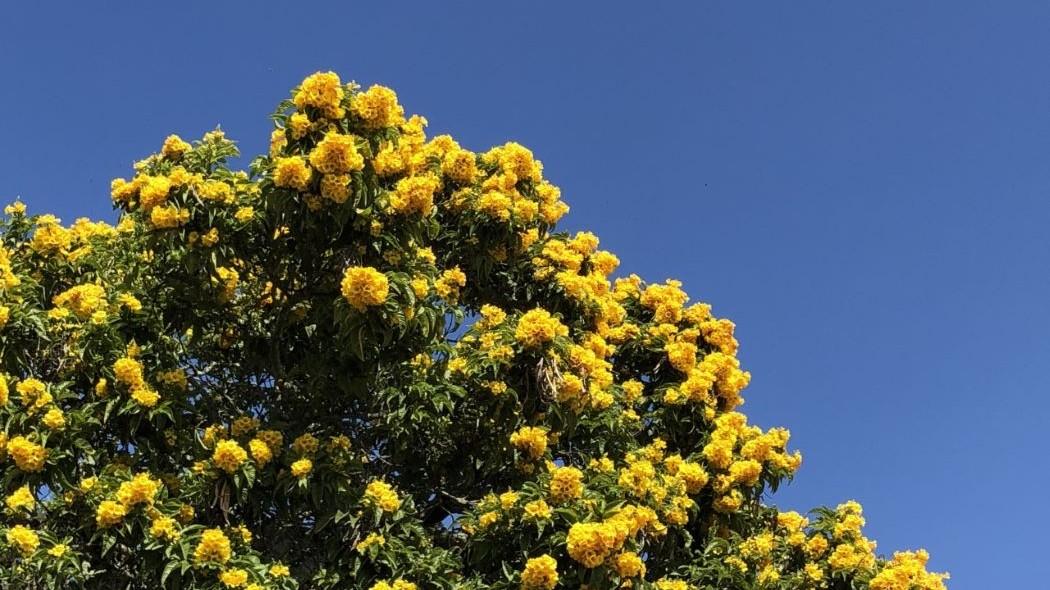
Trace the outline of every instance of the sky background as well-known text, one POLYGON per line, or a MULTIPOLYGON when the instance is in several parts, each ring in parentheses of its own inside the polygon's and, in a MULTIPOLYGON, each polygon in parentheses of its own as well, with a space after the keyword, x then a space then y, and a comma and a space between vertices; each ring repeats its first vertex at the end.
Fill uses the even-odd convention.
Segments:
POLYGON ((786 425, 806 460, 795 481, 772 498, 780 506, 803 509, 855 498, 863 504, 880 552, 927 546, 935 570, 951 570, 953 590, 1042 586, 1047 578, 1048 386, 1050 268, 1050 5, 1046 2, 955 2, 649 2, 632 6, 613 2, 433 3, 383 7, 381 2, 285 3, 187 2, 44 6, 23 2, 6 5, 0 52, 0 199, 23 198, 34 212, 113 219, 107 185, 174 132, 193 139, 219 124, 250 156, 265 151, 271 110, 307 73, 330 69, 366 85, 381 83, 395 88, 407 110, 427 116, 431 135, 448 132, 476 151, 514 138, 532 148, 573 209, 562 227, 593 230, 622 260, 621 270, 653 280, 680 277, 691 295, 737 323, 743 363, 754 373, 744 409, 760 426, 786 425))

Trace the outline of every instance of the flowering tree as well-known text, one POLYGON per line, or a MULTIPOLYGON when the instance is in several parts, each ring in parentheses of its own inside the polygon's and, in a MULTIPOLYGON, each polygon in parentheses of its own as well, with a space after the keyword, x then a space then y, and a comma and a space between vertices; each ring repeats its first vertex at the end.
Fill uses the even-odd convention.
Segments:
POLYGON ((81 220, 66 228, 52 215, 29 216, 21 202, 7 207, 0 250, 0 444, 6 509, 0 530, 0 586, 11 588, 363 588, 372 590, 614 588, 770 588, 943 589, 942 575, 927 573, 922 550, 879 559, 862 531, 861 507, 852 502, 806 515, 765 506, 761 500, 801 465, 784 429, 760 430, 738 411, 750 375, 739 367, 733 324, 688 298, 679 282, 647 283, 635 275, 611 279, 619 261, 591 233, 558 234, 554 224, 569 210, 529 149, 512 142, 476 155, 447 135, 427 139, 423 117, 406 117, 391 89, 343 84, 335 73, 311 74, 277 110, 268 155, 255 158, 246 172, 227 168, 236 146, 217 131, 192 144, 170 135, 159 152, 137 163, 131 180, 113 180, 112 197, 121 214, 117 226, 81 220))

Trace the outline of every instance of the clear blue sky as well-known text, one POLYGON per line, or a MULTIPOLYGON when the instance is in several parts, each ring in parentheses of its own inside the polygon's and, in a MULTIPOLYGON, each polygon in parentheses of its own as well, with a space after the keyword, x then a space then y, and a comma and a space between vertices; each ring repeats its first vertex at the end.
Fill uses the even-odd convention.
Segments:
POLYGON ((1050 269, 1050 5, 1045 2, 823 2, 646 3, 631 7, 609 3, 447 3, 380 9, 382 2, 306 5, 217 2, 140 3, 34 8, 26 1, 6 6, 0 45, 0 199, 24 198, 34 211, 111 218, 107 184, 173 132, 194 138, 220 123, 248 155, 264 151, 271 108, 306 74, 330 68, 362 83, 394 86, 408 110, 428 116, 432 133, 452 132, 467 146, 478 150, 513 138, 533 148, 572 206, 567 228, 592 228, 623 261, 622 269, 654 280, 679 276, 692 294, 737 322, 744 362, 754 375, 745 411, 763 426, 786 425, 807 459, 796 481, 775 497, 778 504, 800 508, 854 498, 862 502, 881 552, 924 545, 933 552, 933 568, 952 571, 954 590, 1041 586, 1047 578, 1047 460, 1050 269))

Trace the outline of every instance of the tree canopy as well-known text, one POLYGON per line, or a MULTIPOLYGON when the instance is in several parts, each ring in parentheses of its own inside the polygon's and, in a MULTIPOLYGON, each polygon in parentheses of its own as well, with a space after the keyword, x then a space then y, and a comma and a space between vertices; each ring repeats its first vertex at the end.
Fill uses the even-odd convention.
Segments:
POLYGON ((111 187, 117 225, 80 219, 66 227, 53 215, 31 215, 20 201, 8 206, 0 230, 0 451, 5 512, 0 529, 0 585, 11 588, 478 589, 631 588, 659 590, 845 588, 879 590, 942 589, 944 575, 928 573, 923 550, 881 558, 862 531, 864 517, 855 501, 803 515, 768 506, 768 496, 802 464, 786 429, 753 427, 740 409, 750 376, 739 364, 733 323, 688 296, 679 281, 647 282, 635 275, 614 277, 619 260, 590 233, 565 234, 554 226, 569 209, 531 151, 513 141, 475 154, 446 134, 427 139, 425 118, 405 115, 393 90, 377 85, 364 89, 329 72, 308 76, 276 110, 269 151, 241 171, 229 168, 239 150, 219 130, 191 143, 173 135, 111 187))

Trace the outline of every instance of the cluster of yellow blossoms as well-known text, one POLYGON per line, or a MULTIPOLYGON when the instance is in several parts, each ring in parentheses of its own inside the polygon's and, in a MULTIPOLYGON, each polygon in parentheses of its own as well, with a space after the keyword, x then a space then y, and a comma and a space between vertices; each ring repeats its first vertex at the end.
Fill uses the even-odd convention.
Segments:
POLYGON ((818 511, 818 520, 811 524, 807 518, 795 512, 774 513, 773 527, 736 540, 724 561, 741 578, 751 578, 762 587, 771 587, 780 582, 788 583, 787 587, 824 588, 836 580, 852 578, 866 581, 872 590, 944 590, 947 575, 930 573, 925 570, 926 556, 925 551, 900 553, 890 563, 880 566, 874 552, 875 544, 861 533, 864 522, 859 504, 850 500, 833 510, 818 511))
POLYGON ((556 560, 549 555, 544 554, 538 557, 530 558, 526 563, 521 575, 521 585, 524 590, 552 590, 557 584, 559 579, 556 560))
POLYGON ((378 480, 370 482, 365 490, 365 498, 384 512, 395 512, 401 507, 401 501, 393 487, 383 481, 378 480))
POLYGON ((386 301, 389 291, 389 285, 387 277, 382 273, 371 267, 352 267, 345 270, 341 285, 342 294, 349 304, 360 311, 368 307, 381 305, 386 301))

